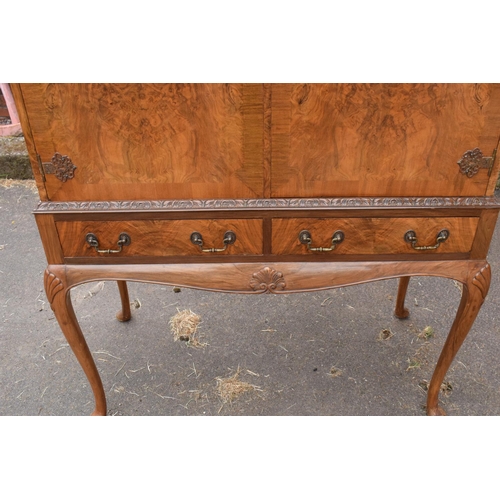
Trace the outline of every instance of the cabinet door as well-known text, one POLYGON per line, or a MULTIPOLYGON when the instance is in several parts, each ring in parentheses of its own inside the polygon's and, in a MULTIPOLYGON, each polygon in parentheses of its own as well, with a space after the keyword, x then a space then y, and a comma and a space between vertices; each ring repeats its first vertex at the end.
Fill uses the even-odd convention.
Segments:
POLYGON ((187 199, 235 198, 263 197, 262 167, 263 163, 263 86, 258 84, 22 84, 20 88, 36 151, 45 170, 47 194, 50 200, 187 199), (76 165, 68 180, 54 174, 61 165, 65 167, 76 165))
MULTIPOLYGON (((479 161, 482 168, 469 177, 461 171, 457 163, 466 152, 479 148, 484 157, 491 157, 500 137, 500 84, 279 84, 272 87, 272 142, 271 191, 272 197, 359 196, 478 196, 486 193, 491 171, 488 160, 479 161)), ((490 183, 489 195, 494 184, 490 183)))

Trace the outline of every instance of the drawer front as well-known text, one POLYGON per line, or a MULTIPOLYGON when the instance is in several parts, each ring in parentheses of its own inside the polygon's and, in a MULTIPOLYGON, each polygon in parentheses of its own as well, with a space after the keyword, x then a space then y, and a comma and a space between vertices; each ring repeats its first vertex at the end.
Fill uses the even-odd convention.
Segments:
POLYGON ((56 225, 63 252, 65 257, 99 257, 164 256, 225 255, 262 255, 262 221, 258 219, 227 219, 215 220, 203 219, 199 220, 187 219, 185 220, 146 220, 124 221, 58 221, 56 225), (95 235, 100 250, 117 250, 121 247, 117 243, 122 233, 126 233, 130 238, 130 244, 124 245, 119 253, 100 253, 86 241, 88 233, 95 235), (227 231, 232 231, 236 237, 234 243, 227 245, 226 250, 218 252, 203 252, 202 248, 206 250, 213 248, 222 249, 224 237, 227 231), (191 236, 195 231, 201 235, 203 246, 191 242, 191 236))
POLYGON ((357 254, 361 255, 451 253, 468 253, 471 249, 479 219, 475 217, 439 218, 350 218, 346 219, 334 218, 306 218, 272 219, 272 252, 277 255, 299 255, 324 254, 333 255, 357 254), (335 232, 342 231, 343 241, 335 245, 335 249, 328 252, 308 249, 299 239, 299 232, 307 230, 311 237, 310 247, 327 249, 332 246, 332 238, 335 232), (438 235, 444 228, 449 232, 448 238, 440 243, 438 248, 414 249, 411 242, 405 241, 405 234, 409 231, 413 231, 416 238, 415 247, 432 247, 436 245, 438 235))

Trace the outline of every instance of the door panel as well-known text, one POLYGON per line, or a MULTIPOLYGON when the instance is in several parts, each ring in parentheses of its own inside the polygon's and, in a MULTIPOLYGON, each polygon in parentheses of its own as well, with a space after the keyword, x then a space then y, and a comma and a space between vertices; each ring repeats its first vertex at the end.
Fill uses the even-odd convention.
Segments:
POLYGON ((481 168, 472 178, 462 174, 457 163, 466 151, 479 148, 485 156, 491 156, 500 135, 500 84, 278 84, 272 88, 272 146, 271 189, 272 197, 320 196, 484 196, 489 178, 488 168, 481 168))
POLYGON ((72 178, 65 182, 50 174, 45 175, 49 200, 183 199, 202 199, 243 197, 248 198, 263 197, 262 167, 263 163, 263 86, 258 84, 231 84, 225 85, 189 84, 22 84, 21 88, 38 155, 43 163, 48 164, 48 169, 55 153, 65 156, 77 167, 72 178))

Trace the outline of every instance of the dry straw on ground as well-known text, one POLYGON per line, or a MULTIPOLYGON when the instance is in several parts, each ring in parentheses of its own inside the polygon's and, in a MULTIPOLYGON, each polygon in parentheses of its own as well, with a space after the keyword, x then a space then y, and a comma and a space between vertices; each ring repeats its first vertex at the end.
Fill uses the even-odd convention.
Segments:
POLYGON ((0 186, 1 186, 7 189, 18 186, 22 186, 28 189, 34 193, 38 193, 37 189, 36 184, 34 180, 29 180, 7 179, 0 179, 0 186))
MULTIPOLYGON (((453 389, 451 383, 447 381, 443 381, 443 382, 440 387, 441 392, 446 396, 450 394, 453 389)), ((426 392, 428 391, 429 387, 429 383, 427 380, 423 380, 418 384, 420 388, 426 392)))
POLYGON ((377 340, 381 341, 390 339, 394 334, 391 330, 386 328, 380 331, 377 337, 377 340))
POLYGON ((427 340, 433 336, 434 334, 434 329, 430 326, 426 326, 422 331, 418 333, 417 337, 423 339, 427 340))
POLYGON ((201 320, 200 316, 190 310, 186 309, 185 310, 179 311, 170 319, 170 325, 175 341, 183 341, 187 343, 187 345, 194 347, 204 347, 207 343, 201 343, 197 337, 197 330, 201 320))
POLYGON ((343 371, 339 369, 334 366, 332 366, 330 370, 330 376, 334 378, 341 376, 343 373, 343 371))
POLYGON ((240 370, 239 368, 233 376, 226 378, 216 378, 217 384, 217 390, 223 404, 230 403, 245 392, 254 391, 261 391, 261 387, 239 380, 240 370))

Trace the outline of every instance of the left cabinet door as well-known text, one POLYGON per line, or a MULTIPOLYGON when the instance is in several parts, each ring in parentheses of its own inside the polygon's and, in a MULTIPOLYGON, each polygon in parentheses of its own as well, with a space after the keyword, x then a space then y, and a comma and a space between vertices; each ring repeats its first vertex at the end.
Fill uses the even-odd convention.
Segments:
POLYGON ((263 198, 263 84, 20 84, 26 117, 32 134, 32 157, 38 156, 45 174, 45 185, 49 199, 55 201, 80 200, 263 198))

